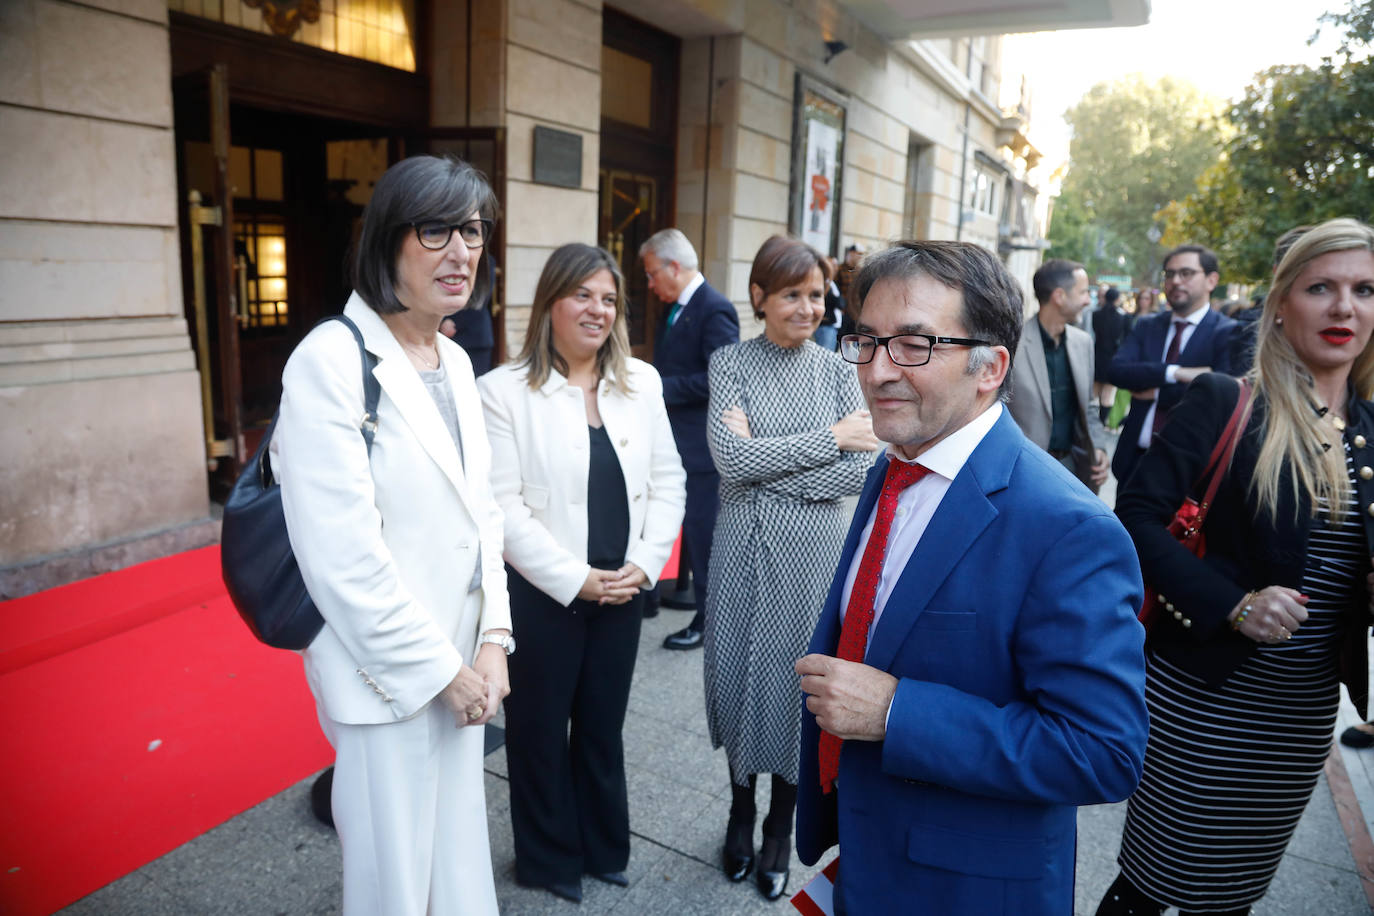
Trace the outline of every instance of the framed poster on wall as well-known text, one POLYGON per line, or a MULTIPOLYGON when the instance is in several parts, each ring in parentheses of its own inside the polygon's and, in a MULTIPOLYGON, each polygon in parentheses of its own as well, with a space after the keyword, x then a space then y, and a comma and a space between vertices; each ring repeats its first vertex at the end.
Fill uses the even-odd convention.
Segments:
POLYGON ((841 197, 845 132, 846 104, 843 97, 798 72, 795 90, 789 229, 793 234, 827 255, 837 256, 839 244, 839 204, 841 197))

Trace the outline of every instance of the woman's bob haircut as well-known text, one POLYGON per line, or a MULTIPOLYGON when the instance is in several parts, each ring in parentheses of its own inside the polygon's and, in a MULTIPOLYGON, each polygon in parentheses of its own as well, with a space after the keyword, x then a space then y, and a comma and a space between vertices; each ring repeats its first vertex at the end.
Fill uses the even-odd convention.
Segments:
POLYGON ((796 239, 775 235, 766 240, 757 253, 752 265, 749 281, 751 302, 755 318, 762 320, 764 315, 759 306, 770 296, 786 288, 803 283, 814 269, 820 268, 823 284, 827 284, 832 279, 830 265, 819 251, 806 243, 796 239))
MULTIPOLYGON (((412 224, 431 220, 457 224, 476 215, 494 221, 499 213, 496 199, 485 177, 468 163, 451 156, 440 157, 424 155, 407 158, 390 167, 377 182, 365 210, 353 264, 353 286, 361 298, 379 314, 394 314, 407 310, 396 294, 396 263, 405 235, 413 232, 412 224)), ((491 282, 486 266, 488 258, 481 258, 469 301, 480 301, 491 282)))

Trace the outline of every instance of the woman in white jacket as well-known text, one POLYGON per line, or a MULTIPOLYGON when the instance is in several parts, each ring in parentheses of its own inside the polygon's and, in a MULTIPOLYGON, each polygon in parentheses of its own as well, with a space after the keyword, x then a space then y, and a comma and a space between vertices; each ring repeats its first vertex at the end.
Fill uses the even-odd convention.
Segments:
POLYGON ((286 364, 279 418, 270 448, 291 542, 303 579, 326 624, 302 655, 321 724, 336 753, 332 811, 343 851, 343 913, 418 916, 497 913, 488 841, 482 766, 483 728, 508 690, 506 654, 513 646, 501 546, 501 515, 489 486, 490 453, 470 362, 460 347, 437 333, 441 319, 465 305, 479 279, 478 264, 495 215, 496 201, 482 176, 463 161, 423 156, 396 163, 378 182, 366 210, 354 267, 354 292, 343 312, 359 329, 381 391, 370 454, 360 432, 364 395, 357 343, 342 322, 326 322, 307 335, 286 364))
POLYGON ((505 558, 509 568, 512 614, 521 639, 520 653, 511 658, 512 697, 506 704, 507 744, 517 881, 580 902, 582 874, 625 887, 629 850, 629 822, 621 735, 638 644, 644 590, 651 589, 669 556, 684 514, 685 476, 669 426, 657 371, 629 355, 623 279, 612 257, 601 248, 570 243, 552 253, 538 282, 524 346, 517 359, 478 380, 493 454, 492 487, 505 515, 505 558))

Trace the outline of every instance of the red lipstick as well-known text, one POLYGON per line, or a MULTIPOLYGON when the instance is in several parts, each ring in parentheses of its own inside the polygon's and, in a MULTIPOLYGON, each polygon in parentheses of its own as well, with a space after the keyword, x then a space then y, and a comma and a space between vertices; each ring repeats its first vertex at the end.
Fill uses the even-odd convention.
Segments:
POLYGON ((1329 343, 1336 344, 1343 344, 1348 342, 1354 338, 1354 334, 1352 330, 1345 327, 1334 326, 1323 329, 1319 334, 1323 339, 1329 343))

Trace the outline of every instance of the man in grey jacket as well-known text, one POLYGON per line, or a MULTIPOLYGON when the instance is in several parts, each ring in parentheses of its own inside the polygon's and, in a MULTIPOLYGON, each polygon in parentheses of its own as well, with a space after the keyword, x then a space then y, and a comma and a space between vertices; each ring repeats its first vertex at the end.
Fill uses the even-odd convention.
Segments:
POLYGON ((1090 401, 1094 369, 1093 338, 1075 324, 1089 302, 1088 278, 1081 264, 1063 259, 1053 259, 1042 265, 1032 279, 1040 310, 1023 325, 1017 360, 1013 361, 1010 412, 1027 437, 1047 451, 1096 494, 1110 473, 1105 430, 1090 401))

